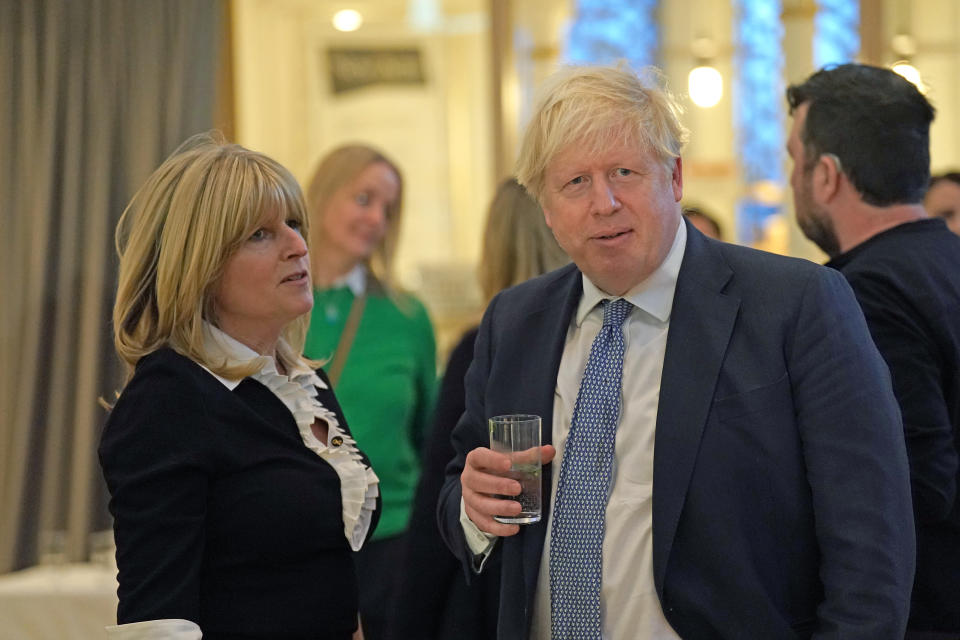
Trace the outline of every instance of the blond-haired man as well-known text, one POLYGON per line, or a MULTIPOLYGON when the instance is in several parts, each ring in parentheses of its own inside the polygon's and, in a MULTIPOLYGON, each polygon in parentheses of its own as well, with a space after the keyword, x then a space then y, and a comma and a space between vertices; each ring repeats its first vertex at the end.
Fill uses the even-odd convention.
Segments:
POLYGON ((469 572, 480 570, 490 553, 503 554, 499 639, 596 638, 642 640, 672 638, 901 638, 906 619, 914 551, 907 461, 888 373, 873 344, 850 289, 838 274, 813 264, 712 241, 681 219, 682 150, 685 134, 675 102, 665 90, 625 69, 582 67, 560 71, 545 88, 524 139, 518 167, 519 180, 541 201, 547 223, 575 263, 500 294, 488 306, 466 382, 466 411, 452 436, 458 455, 450 465, 438 511, 443 535, 469 572), (503 477, 510 460, 487 448, 486 418, 504 413, 531 413, 543 416, 544 518, 534 525, 502 525, 493 516, 518 514, 520 504, 497 496, 519 494, 519 482, 503 477))

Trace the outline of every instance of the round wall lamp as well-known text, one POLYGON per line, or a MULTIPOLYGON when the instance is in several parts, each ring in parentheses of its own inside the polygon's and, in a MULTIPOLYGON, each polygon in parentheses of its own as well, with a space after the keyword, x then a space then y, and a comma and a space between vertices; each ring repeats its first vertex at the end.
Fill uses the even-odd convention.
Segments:
POLYGON ((716 55, 716 45, 712 38, 704 36, 698 36, 691 44, 691 50, 698 65, 688 73, 688 93, 695 105, 704 108, 710 108, 718 104, 723 95, 723 78, 721 73, 711 64, 716 55))
POLYGON ((710 108, 718 104, 723 95, 723 76, 716 68, 706 65, 696 67, 689 72, 688 79, 688 92, 693 103, 702 108, 710 108))
POLYGON ((892 70, 914 84, 921 93, 926 93, 926 87, 923 81, 919 70, 908 61, 902 60, 892 64, 892 70))

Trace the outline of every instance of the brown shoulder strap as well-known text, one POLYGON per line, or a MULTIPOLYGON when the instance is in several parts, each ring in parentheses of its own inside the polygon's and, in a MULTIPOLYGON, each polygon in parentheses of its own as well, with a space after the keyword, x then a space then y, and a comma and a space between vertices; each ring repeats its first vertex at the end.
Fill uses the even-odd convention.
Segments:
POLYGON ((354 340, 365 305, 367 295, 364 293, 354 299, 349 314, 337 345, 331 365, 327 372, 331 385, 335 388, 338 382, 354 340))

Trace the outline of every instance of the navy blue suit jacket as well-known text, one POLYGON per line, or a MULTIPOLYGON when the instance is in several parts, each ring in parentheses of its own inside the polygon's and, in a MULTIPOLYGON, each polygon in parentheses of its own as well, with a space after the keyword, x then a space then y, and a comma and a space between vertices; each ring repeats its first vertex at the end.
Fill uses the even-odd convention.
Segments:
MULTIPOLYGON (((683 638, 825 638, 902 639, 906 623, 914 566, 914 539, 908 469, 900 417, 886 366, 878 354, 850 288, 839 274, 814 264, 710 240, 688 225, 688 238, 671 313, 656 426, 653 485, 653 565, 655 586, 666 618, 683 638)), ((466 378, 466 410, 452 436, 457 455, 448 467, 438 513, 443 537, 468 570, 472 560, 459 521, 460 475, 468 451, 487 444, 486 418, 503 413, 532 413, 542 416, 544 442, 551 441, 554 393, 565 337, 582 293, 581 273, 573 264, 503 292, 490 303, 480 329, 473 363, 466 378)), ((545 518, 498 542, 502 571, 498 638, 514 640, 528 637, 547 522, 545 518)), ((544 506, 550 508, 551 466, 543 474, 544 506)))

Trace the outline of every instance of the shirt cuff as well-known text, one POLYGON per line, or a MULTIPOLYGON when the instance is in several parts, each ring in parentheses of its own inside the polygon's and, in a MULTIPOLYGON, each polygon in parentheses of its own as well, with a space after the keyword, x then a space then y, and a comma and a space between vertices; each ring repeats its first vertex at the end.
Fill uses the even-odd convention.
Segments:
POLYGON ((461 496, 460 505, 460 516, 459 520, 461 524, 469 550, 472 552, 473 556, 472 568, 474 572, 479 574, 482 570, 485 563, 491 553, 498 538, 498 536, 481 531, 466 514, 463 498, 461 496))
POLYGON ((110 640, 201 640, 202 636, 200 627, 194 622, 182 619, 160 619, 126 624, 109 626, 105 628, 110 640))

